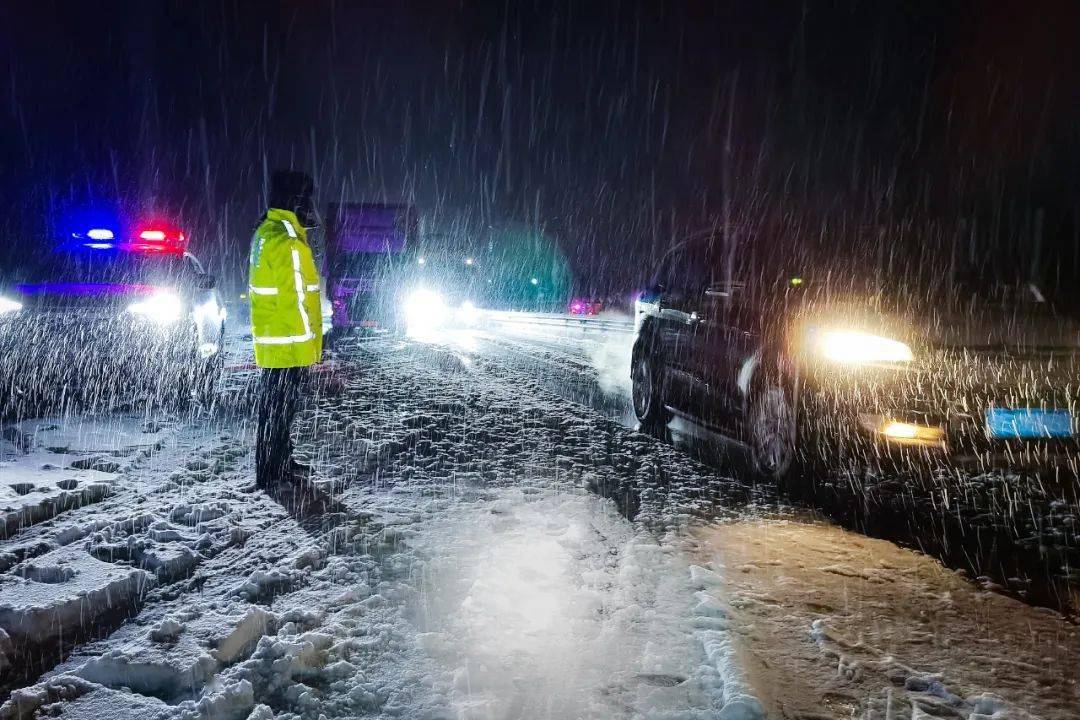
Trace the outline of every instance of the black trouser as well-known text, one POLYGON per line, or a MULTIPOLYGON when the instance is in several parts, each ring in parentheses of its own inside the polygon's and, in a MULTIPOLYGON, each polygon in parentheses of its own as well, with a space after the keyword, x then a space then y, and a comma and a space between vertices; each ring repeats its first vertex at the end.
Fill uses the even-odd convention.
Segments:
POLYGON ((309 371, 305 366, 279 369, 263 369, 260 380, 260 390, 258 402, 258 426, 256 448, 256 479, 259 486, 265 488, 277 483, 291 479, 292 448, 290 430, 298 406, 301 384, 309 371))

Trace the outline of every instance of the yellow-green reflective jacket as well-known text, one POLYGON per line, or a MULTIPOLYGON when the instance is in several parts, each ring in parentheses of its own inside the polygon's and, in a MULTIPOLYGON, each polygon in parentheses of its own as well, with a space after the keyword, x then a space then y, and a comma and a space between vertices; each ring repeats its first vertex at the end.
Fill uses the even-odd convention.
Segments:
POLYGON ((249 290, 252 330, 256 362, 259 367, 278 368, 308 366, 320 362, 322 351, 322 324, 318 274, 304 230, 293 211, 271 208, 253 236, 249 260, 249 290))

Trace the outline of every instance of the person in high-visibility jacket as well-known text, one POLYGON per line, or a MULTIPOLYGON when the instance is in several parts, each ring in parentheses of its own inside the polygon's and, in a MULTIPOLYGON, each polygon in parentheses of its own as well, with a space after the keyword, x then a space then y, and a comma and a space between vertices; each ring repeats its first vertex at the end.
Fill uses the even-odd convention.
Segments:
POLYGON ((268 209, 252 237, 249 260, 249 287, 252 333, 256 363, 261 369, 256 447, 256 484, 265 489, 274 489, 296 480, 292 452, 290 428, 297 409, 302 384, 310 366, 320 362, 322 353, 320 282, 305 228, 312 213, 313 180, 306 174, 294 171, 278 171, 272 174, 268 209))

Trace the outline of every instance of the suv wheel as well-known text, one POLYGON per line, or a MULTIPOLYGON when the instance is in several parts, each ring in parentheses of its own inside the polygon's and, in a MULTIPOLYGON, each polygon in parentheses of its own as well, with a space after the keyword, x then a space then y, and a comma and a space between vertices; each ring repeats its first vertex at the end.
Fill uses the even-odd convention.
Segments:
POLYGON ((635 414, 641 425, 647 428, 663 427, 671 418, 670 413, 664 405, 662 373, 659 365, 648 351, 642 350, 635 353, 631 371, 632 387, 632 397, 635 414))
POLYGON ((752 394, 748 411, 748 431, 754 469, 761 478, 777 482, 783 481, 796 472, 797 459, 796 448, 796 416, 788 393, 782 385, 774 382, 766 382, 752 394))
POLYGON ((224 370, 224 357, 219 345, 219 351, 210 358, 206 360, 197 377, 196 394, 196 400, 205 408, 212 408, 217 398, 219 382, 224 370))

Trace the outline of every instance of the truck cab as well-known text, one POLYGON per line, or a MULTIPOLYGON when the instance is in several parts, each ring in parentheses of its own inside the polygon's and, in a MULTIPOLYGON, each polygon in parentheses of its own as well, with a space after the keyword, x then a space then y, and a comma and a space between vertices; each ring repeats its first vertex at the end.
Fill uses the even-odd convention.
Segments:
POLYGON ((327 226, 326 281, 332 308, 333 325, 334 329, 365 328, 370 329, 389 328, 394 325, 402 275, 408 270, 407 250, 416 242, 418 217, 413 206, 406 204, 368 203, 336 203, 329 206, 327 226))

